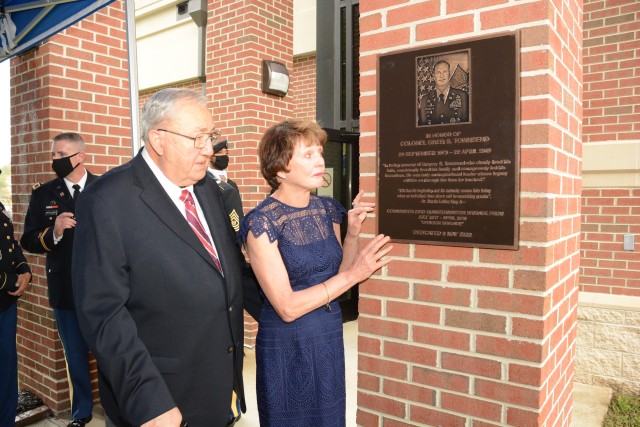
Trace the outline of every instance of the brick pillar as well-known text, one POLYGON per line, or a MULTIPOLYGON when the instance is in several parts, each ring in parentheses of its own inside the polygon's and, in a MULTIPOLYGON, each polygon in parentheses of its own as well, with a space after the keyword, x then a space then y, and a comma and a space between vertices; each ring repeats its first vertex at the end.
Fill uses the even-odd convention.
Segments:
MULTIPOLYGON (((283 98, 262 93, 262 59, 273 60, 284 63, 291 74, 293 65, 293 0, 278 0, 267 2, 258 0, 242 1, 218 1, 210 0, 208 6, 206 69, 206 90, 217 126, 221 130, 223 138, 228 138, 230 151, 229 176, 239 185, 245 211, 254 207, 269 194, 270 189, 260 173, 257 155, 257 145, 264 131, 273 124, 291 116, 293 111, 292 92, 283 98)), ((257 328, 250 316, 246 315, 245 343, 252 346, 257 328)))
MULTIPOLYGON (((520 31, 520 92, 521 138, 520 249, 516 251, 394 243, 393 262, 360 288, 358 404, 357 424, 365 426, 438 425, 490 425, 545 426, 570 425, 576 328, 577 280, 579 269, 582 66, 581 62, 582 3, 568 0, 523 2, 447 0, 408 2, 398 1, 360 2, 361 18, 361 187, 371 196, 376 190, 376 54, 516 30, 520 31)), ((372 221, 367 232, 374 234, 372 221)))
MULTIPOLYGON (((55 36, 35 50, 11 60, 11 115, 12 183, 14 221, 19 234, 22 230, 33 183, 54 179, 51 169, 51 138, 60 132, 73 131, 81 134, 87 144, 87 166, 93 173, 102 174, 109 168, 125 162, 131 158, 130 123, 124 3, 116 2, 55 36)), ((20 388, 33 390, 56 414, 70 410, 69 388, 63 352, 56 328, 54 316, 47 299, 44 255, 27 257, 33 271, 32 287, 19 303, 18 337, 19 377, 20 388)), ((97 398, 97 381, 94 392, 97 398)))
POLYGON ((316 54, 300 57, 296 57, 293 64, 294 68, 292 75, 292 98, 295 102, 293 116, 299 118, 315 120, 316 116, 316 54))

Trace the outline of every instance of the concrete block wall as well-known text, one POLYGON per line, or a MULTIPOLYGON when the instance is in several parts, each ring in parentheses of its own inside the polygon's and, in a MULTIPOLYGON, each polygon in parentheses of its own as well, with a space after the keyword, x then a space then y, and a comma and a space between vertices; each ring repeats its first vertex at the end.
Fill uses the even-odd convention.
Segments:
MULTIPOLYGON (((373 200, 376 187, 376 63, 380 53, 514 31, 520 31, 520 94, 521 137, 520 250, 514 251, 394 243, 393 262, 379 274, 360 287, 358 386, 358 424, 366 426, 441 425, 453 426, 488 425, 547 426, 570 425, 577 310, 577 280, 579 269, 581 132, 582 110, 581 26, 583 21, 580 1, 421 1, 387 0, 360 3, 361 52, 360 56, 361 78, 361 186, 373 200)), ((371 235, 375 232, 372 221, 366 231, 371 235)))
MULTIPOLYGON (((120 2, 116 2, 55 36, 35 50, 11 60, 11 116, 12 182, 14 218, 18 235, 21 231, 34 182, 45 182, 54 178, 51 168, 51 138, 61 132, 72 131, 80 133, 87 143, 87 166, 93 173, 102 174, 108 169, 131 158, 130 123, 124 5, 120 2)), ((19 302, 18 338, 19 372, 20 388, 33 390, 56 413, 70 410, 69 388, 63 352, 46 292, 45 257, 29 255, 28 259, 34 274, 31 290, 19 302)), ((97 399, 97 380, 93 391, 97 399)))
POLYGON ((605 295, 593 293, 582 293, 579 298, 578 319, 578 332, 577 339, 578 347, 575 374, 576 381, 581 383, 608 387, 617 392, 638 395, 640 391, 640 372, 638 368, 640 361, 640 303, 638 299, 617 295, 605 295))

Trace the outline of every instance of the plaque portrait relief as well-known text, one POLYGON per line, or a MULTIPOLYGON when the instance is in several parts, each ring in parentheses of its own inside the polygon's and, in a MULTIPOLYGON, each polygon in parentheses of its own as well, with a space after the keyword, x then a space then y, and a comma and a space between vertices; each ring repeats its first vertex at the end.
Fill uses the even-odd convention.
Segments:
POLYGON ((455 52, 438 55, 416 57, 416 83, 417 125, 422 126, 466 123, 470 121, 470 96, 471 98, 469 79, 470 70, 469 63, 469 50, 455 52))
POLYGON ((377 73, 377 224, 377 232, 390 236, 393 241, 405 243, 477 247, 516 250, 519 242, 520 99, 519 88, 519 32, 510 32, 491 36, 383 53, 378 56, 377 73))

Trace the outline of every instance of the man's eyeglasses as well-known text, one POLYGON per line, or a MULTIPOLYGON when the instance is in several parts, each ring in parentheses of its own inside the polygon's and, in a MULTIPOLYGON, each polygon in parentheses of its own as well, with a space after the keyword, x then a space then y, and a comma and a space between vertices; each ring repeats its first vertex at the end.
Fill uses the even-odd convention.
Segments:
POLYGON ((219 131, 215 130, 210 133, 203 133, 192 137, 165 129, 158 129, 156 130, 169 133, 189 139, 193 141, 195 148, 200 149, 204 148, 207 144, 211 145, 215 144, 218 140, 220 136, 219 131))

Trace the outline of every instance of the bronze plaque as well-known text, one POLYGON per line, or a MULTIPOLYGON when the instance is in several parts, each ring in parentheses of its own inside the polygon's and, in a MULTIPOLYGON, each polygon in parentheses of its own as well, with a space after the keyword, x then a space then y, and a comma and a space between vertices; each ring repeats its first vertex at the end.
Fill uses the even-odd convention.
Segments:
POLYGON ((518 34, 510 34, 381 55, 378 61, 378 171, 378 231, 399 242, 518 249, 519 159, 519 93, 518 34))

